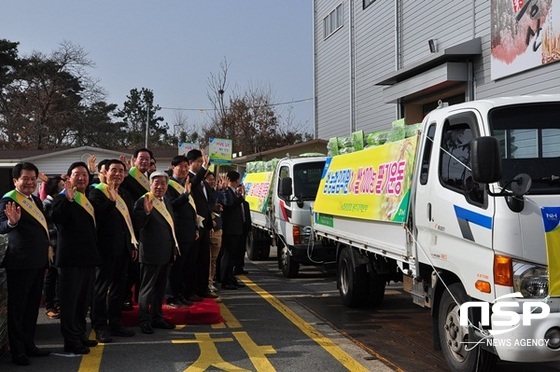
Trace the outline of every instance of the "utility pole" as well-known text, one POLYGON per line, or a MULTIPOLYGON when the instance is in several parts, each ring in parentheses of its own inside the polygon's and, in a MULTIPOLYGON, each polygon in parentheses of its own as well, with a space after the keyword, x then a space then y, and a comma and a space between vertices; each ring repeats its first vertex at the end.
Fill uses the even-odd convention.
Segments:
POLYGON ((150 110, 150 106, 148 102, 146 106, 147 106, 146 117, 147 115, 146 122, 145 141, 145 148, 148 148, 149 136, 149 124, 150 110))

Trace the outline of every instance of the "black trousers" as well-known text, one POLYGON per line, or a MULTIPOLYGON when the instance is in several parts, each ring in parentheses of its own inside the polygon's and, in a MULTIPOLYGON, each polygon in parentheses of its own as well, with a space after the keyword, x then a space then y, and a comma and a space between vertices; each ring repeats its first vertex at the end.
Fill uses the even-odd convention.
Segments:
POLYGON ((108 324, 110 328, 117 328, 121 326, 121 309, 124 298, 124 287, 128 265, 130 260, 129 256, 125 255, 111 255, 104 258, 104 262, 100 266, 96 268, 96 272, 92 305, 92 327, 97 330, 106 328, 108 324))
POLYGON ((239 255, 239 246, 241 241, 242 235, 234 234, 228 234, 224 233, 222 237, 222 256, 220 265, 221 275, 221 286, 235 284, 237 283, 237 279, 235 278, 233 270, 239 255))
POLYGON ((88 309, 91 303, 95 273, 95 267, 59 267, 59 274, 60 296, 60 316, 61 332, 64 339, 64 346, 72 348, 80 346, 82 340, 88 338, 86 335, 86 318, 88 309))
POLYGON ((35 347, 34 339, 35 335, 38 313, 40 305, 44 278, 44 269, 17 270, 7 269, 8 307, 8 335, 10 351, 15 356, 35 347))
POLYGON ((179 242, 179 248, 181 255, 177 257, 171 266, 169 276, 169 286, 172 297, 176 297, 179 295, 184 295, 187 281, 187 273, 194 268, 194 263, 193 256, 194 250, 193 248, 194 242, 179 242))
POLYGON ((210 230, 201 228, 199 231, 199 239, 194 242, 193 246, 192 261, 189 262, 187 269, 187 279, 185 291, 187 297, 194 294, 200 295, 208 292, 208 282, 210 262, 210 230))
POLYGON ((140 263, 140 284, 138 301, 139 309, 139 320, 140 324, 163 320, 163 315, 162 306, 169 274, 169 264, 162 265, 146 264, 140 263))

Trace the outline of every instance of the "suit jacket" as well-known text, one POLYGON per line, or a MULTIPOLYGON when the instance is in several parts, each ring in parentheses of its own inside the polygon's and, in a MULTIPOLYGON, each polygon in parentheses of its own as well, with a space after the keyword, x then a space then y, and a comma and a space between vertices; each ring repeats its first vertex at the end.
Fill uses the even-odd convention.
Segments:
POLYGON ((224 234, 239 235, 243 234, 243 228, 244 224, 242 210, 242 205, 244 198, 237 195, 229 186, 225 191, 225 202, 223 207, 222 216, 223 232, 224 234))
POLYGON ((243 234, 247 234, 252 228, 252 222, 250 212, 250 207, 249 203, 245 200, 244 199, 242 203, 243 213, 243 234))
MULTIPOLYGON (((154 208, 148 216, 144 210, 144 196, 136 201, 134 208, 134 215, 133 220, 135 229, 139 231, 139 262, 144 264, 163 265, 172 262, 175 251, 175 244, 170 226, 163 216, 154 208)), ((165 196, 164 202, 169 212, 173 215, 173 209, 165 196)))
POLYGON ((121 183, 120 189, 125 189, 130 195, 133 202, 136 202, 138 199, 149 191, 144 188, 135 178, 128 174, 124 179, 122 185, 121 183))
MULTIPOLYGON (((179 243, 186 243, 193 242, 196 237, 196 233, 197 229, 196 224, 197 214, 196 212, 189 202, 188 194, 180 193, 169 185, 166 195, 172 206, 175 223, 175 230, 177 239, 179 243)), ((180 183, 178 179, 170 178, 173 180, 180 183)))
POLYGON ((55 222, 58 232, 58 241, 56 259, 54 264, 58 267, 89 267, 99 265, 99 255, 97 241, 96 227, 93 218, 84 208, 74 201, 69 201, 64 194, 60 194, 54 197, 53 206, 53 221, 55 222))
POLYGON ((203 224, 204 228, 208 230, 212 228, 212 209, 211 202, 206 197, 211 198, 211 188, 204 180, 207 170, 201 166, 201 170, 197 174, 189 173, 187 178, 191 184, 191 194, 195 202, 197 210, 197 214, 204 218, 203 224))
MULTIPOLYGON (((99 245, 99 251, 102 259, 109 256, 120 256, 132 253, 133 246, 129 229, 124 218, 117 208, 115 201, 111 201, 100 189, 92 189, 89 194, 89 198, 94 207, 95 211, 97 226, 97 233, 99 245)), ((126 204, 131 218, 133 217, 133 202, 127 191, 119 187, 118 192, 126 204)))
MULTIPOLYGON (((43 226, 33 217, 21 207, 21 218, 15 227, 8 226, 8 219, 4 212, 7 203, 14 201, 10 198, 5 197, 0 200, 0 234, 8 234, 8 247, 3 261, 0 266, 9 269, 39 269, 48 266, 48 250, 49 242, 47 233, 43 226)), ((33 196, 33 199, 38 208, 43 212, 43 205, 37 197, 33 196)))

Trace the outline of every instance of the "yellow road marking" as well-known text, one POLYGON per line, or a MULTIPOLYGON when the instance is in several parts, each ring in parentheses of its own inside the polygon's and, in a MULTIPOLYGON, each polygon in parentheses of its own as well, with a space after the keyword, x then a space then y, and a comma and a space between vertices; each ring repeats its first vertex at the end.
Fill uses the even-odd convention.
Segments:
POLYGON ((211 324, 212 328, 216 329, 227 328, 225 327, 232 328, 242 328, 241 324, 238 320, 224 304, 220 301, 218 304, 220 308, 221 316, 227 321, 224 323, 211 324))
POLYGON ((244 276, 238 277, 251 289, 265 300, 301 330, 305 334, 324 349, 342 364, 346 368, 351 371, 368 371, 368 369, 361 364, 331 340, 324 336, 317 330, 285 305, 279 300, 261 288, 256 284, 244 276))
POLYGON ((255 368, 257 372, 258 371, 268 372, 275 371, 275 369, 270 362, 266 356, 268 354, 276 354, 276 350, 270 345, 266 345, 260 346, 255 343, 249 336, 247 332, 232 332, 249 357, 255 368))
POLYGON ((231 338, 226 338, 212 339, 209 333, 196 333, 195 336, 196 340, 172 340, 173 343, 200 343, 200 354, 198 359, 190 366, 183 371, 188 372, 194 372, 205 371, 213 366, 214 367, 226 371, 248 371, 248 370, 238 367, 224 360, 219 353, 214 342, 230 342, 234 340, 231 338))
MULTIPOLYGON (((97 346, 90 348, 90 353, 82 356, 82 359, 78 371, 81 372, 86 372, 99 371, 103 353, 104 345, 103 343, 99 343, 97 346)), ((96 337, 93 329, 90 333, 90 337, 96 337)))

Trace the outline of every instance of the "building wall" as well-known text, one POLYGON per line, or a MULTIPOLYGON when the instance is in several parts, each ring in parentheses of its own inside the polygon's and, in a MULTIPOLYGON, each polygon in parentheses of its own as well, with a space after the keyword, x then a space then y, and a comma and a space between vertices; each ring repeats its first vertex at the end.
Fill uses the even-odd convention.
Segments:
POLYGON ((329 0, 325 1, 315 2, 314 14, 315 18, 314 30, 315 40, 315 59, 314 63, 316 100, 316 123, 319 123, 318 132, 318 137, 323 139, 338 135, 339 132, 351 132, 349 98, 350 90, 349 77, 348 38, 348 15, 347 0, 329 0), (344 21, 342 27, 325 39, 323 31, 323 19, 342 2, 344 6, 344 21))
MULTIPOLYGON (((428 45, 428 39, 436 39, 439 51, 470 41, 479 37, 481 41, 482 54, 471 58, 472 70, 469 76, 472 80, 472 91, 475 99, 526 94, 560 93, 560 63, 552 63, 493 81, 491 77, 490 55, 491 51, 491 2, 487 0, 469 0, 457 1, 441 0, 419 1, 413 0, 375 1, 364 10, 362 0, 314 0, 315 31, 314 44, 315 48, 316 134, 318 138, 326 139, 336 136, 348 136, 352 130, 363 130, 367 133, 375 130, 389 128, 391 122, 403 116, 407 108, 396 103, 385 103, 382 96, 385 86, 375 85, 387 75, 429 59, 431 55, 428 45), (326 40, 323 36, 323 18, 341 2, 344 8, 344 26, 326 40), (354 105, 351 100, 352 80, 355 86, 354 105), (350 6, 353 10, 353 22, 350 28, 350 6), (354 123, 350 122, 354 108, 354 123), (352 70, 351 60, 356 68, 352 70)), ((446 95, 435 88, 431 93, 435 101, 446 95)), ((461 87, 459 94, 466 89, 461 87)), ((406 102, 406 96, 401 102, 406 102)))

